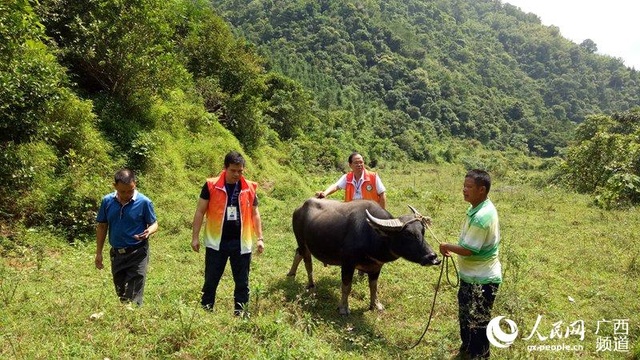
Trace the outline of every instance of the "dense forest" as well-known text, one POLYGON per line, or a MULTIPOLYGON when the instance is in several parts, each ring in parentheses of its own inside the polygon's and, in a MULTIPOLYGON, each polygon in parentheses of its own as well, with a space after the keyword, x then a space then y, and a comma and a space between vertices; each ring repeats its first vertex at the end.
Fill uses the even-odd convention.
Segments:
POLYGON ((371 128, 374 135, 388 139, 415 160, 429 159, 424 144, 442 136, 476 139, 496 149, 519 148, 541 156, 554 156, 566 145, 573 128, 591 114, 626 111, 640 104, 640 75, 633 69, 627 68, 620 59, 595 54, 598 45, 588 39, 578 45, 562 37, 559 28, 543 26, 537 16, 496 0, 428 0, 345 1, 212 0, 216 8, 268 58, 273 68, 295 79, 311 90, 325 112, 321 115, 328 122, 352 131, 360 144, 372 135, 357 129, 371 128), (345 108, 350 111, 346 119, 340 112, 345 108))
MULTIPOLYGON (((230 149, 239 149, 267 175, 342 168, 346 154, 355 148, 365 154, 371 167, 390 161, 456 161, 468 146, 546 157, 568 154, 558 179, 575 186, 596 173, 602 175, 592 186, 575 187, 580 191, 604 191, 604 203, 638 202, 639 173, 637 111, 632 108, 640 103, 639 73, 623 65, 622 60, 596 54, 596 44, 588 40, 579 45, 562 38, 558 28, 542 26, 537 17, 496 1, 447 0, 429 1, 216 1, 213 5, 205 0, 140 0, 124 1, 19 0, 0 3, 0 197, 11 200, 0 203, 0 241, 15 226, 46 226, 72 240, 92 233, 98 198, 109 190, 108 178, 119 165, 138 170, 142 184, 157 192, 176 193, 175 183, 194 182, 215 170, 211 163, 230 149), (592 149, 591 156, 602 155, 599 149, 615 140, 616 148, 598 162, 584 155, 579 146, 592 149), (592 165, 586 175, 584 164, 592 165)), ((278 181, 273 180, 265 195, 278 197, 278 181)))

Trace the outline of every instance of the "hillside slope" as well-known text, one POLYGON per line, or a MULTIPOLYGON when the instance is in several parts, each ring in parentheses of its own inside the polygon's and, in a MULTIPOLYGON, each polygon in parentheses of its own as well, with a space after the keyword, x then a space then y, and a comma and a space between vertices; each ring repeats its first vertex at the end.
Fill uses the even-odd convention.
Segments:
MULTIPOLYGON (((364 127, 374 128, 373 134, 392 139, 402 149, 412 155, 412 142, 429 141, 431 134, 477 139, 496 148, 516 147, 543 156, 555 155, 566 144, 576 123, 581 123, 588 114, 625 111, 640 104, 640 75, 617 59, 595 54, 596 45, 590 40, 578 45, 562 37, 558 28, 543 26, 539 18, 496 0, 441 0, 337 1, 211 0, 217 10, 270 59, 274 68, 299 81, 312 91, 324 110, 347 109, 352 113, 351 130, 364 127)), ((419 153, 412 156, 419 160, 419 153)))

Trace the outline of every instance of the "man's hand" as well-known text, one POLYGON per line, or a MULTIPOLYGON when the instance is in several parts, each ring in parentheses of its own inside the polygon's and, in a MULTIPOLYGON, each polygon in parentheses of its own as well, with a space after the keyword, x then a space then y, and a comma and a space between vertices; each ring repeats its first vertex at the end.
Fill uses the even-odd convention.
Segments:
POLYGON ((449 244, 445 243, 441 243, 439 247, 439 249, 442 255, 448 257, 452 256, 451 255, 451 253, 448 247, 449 244))
POLYGON ((102 254, 96 254, 95 259, 95 264, 96 268, 100 270, 103 269, 103 258, 102 254))
POLYGON ((198 252, 199 252, 200 246, 199 239, 192 239, 191 246, 193 251, 198 252))
POLYGON ((134 235, 133 237, 138 241, 142 241, 147 239, 149 236, 149 231, 147 227, 142 233, 134 235))
POLYGON ((462 256, 470 256, 475 254, 470 250, 459 245, 450 243, 443 243, 441 244, 440 245, 440 251, 443 256, 451 257, 454 253, 455 254, 462 256))

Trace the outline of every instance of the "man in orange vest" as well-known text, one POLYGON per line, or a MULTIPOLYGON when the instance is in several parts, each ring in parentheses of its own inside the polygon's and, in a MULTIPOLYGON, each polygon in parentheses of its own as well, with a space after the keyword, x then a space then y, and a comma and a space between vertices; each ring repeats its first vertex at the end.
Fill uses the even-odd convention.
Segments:
POLYGON ((314 195, 318 198, 325 198, 340 189, 345 189, 345 202, 362 199, 372 200, 378 202, 382 208, 386 208, 386 201, 385 188, 379 176, 374 172, 367 171, 364 164, 364 160, 361 154, 354 152, 348 158, 349 165, 352 171, 344 175, 335 183, 329 186, 326 190, 318 192, 314 195))
POLYGON ((235 286, 234 295, 234 315, 248 315, 246 307, 249 300, 249 274, 253 241, 257 240, 257 252, 262 253, 264 249, 261 220, 256 192, 257 183, 246 180, 243 176, 245 160, 238 152, 232 151, 227 154, 224 160, 224 169, 218 177, 208 179, 202 188, 193 221, 191 248, 198 253, 200 249, 199 233, 203 223, 203 219, 206 215, 205 232, 205 278, 202 290, 201 306, 207 310, 212 310, 215 303, 216 291, 228 259, 230 263, 235 286))

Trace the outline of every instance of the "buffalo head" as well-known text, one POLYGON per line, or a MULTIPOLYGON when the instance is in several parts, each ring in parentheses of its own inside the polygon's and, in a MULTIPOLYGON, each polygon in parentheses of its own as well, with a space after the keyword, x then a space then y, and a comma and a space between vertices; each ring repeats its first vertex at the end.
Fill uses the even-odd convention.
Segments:
POLYGON ((391 219, 380 219, 373 216, 366 209, 367 222, 382 236, 386 238, 391 252, 398 256, 421 265, 438 265, 440 261, 434 252, 424 239, 425 227, 431 225, 431 218, 423 216, 413 207, 409 206, 413 214, 391 219))

